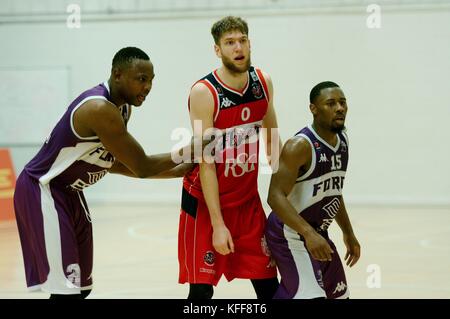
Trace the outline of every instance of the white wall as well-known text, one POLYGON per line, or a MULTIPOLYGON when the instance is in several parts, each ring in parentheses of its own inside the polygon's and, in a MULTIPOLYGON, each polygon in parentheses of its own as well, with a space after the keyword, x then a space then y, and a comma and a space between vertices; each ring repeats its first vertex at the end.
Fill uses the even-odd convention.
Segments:
MULTIPOLYGON (((347 202, 377 204, 450 204, 450 170, 447 163, 450 156, 448 122, 450 118, 450 90, 448 76, 450 72, 450 11, 403 11, 383 12, 381 29, 368 29, 366 25, 367 12, 276 15, 243 15, 249 21, 253 63, 271 74, 275 88, 275 99, 283 141, 311 121, 308 106, 309 91, 317 82, 331 80, 339 83, 348 97, 349 109, 347 124, 350 140, 351 156, 345 190, 347 202)), ((70 98, 108 78, 112 55, 122 47, 132 45, 142 48, 149 54, 155 66, 156 77, 150 97, 140 109, 135 109, 129 129, 150 153, 169 151, 174 142, 170 140, 171 131, 177 127, 189 127, 186 102, 190 86, 198 79, 220 64, 213 52, 213 42, 209 32, 211 25, 219 16, 209 18, 150 19, 134 21, 98 22, 82 22, 82 29, 67 29, 65 23, 31 24, 9 24, 0 26, 1 49, 0 54, 0 67, 41 67, 62 66, 70 68, 70 98)), ((181 180, 161 181, 135 180, 108 175, 104 180, 86 191, 87 197, 93 201, 176 201, 180 198, 181 180)), ((12 148, 16 169, 20 171, 35 149, 12 148)), ((267 175, 260 178, 261 197, 265 200, 269 179, 267 175)), ((61 113, 68 106, 61 103, 61 113)), ((11 123, 21 130, 20 123, 11 123)), ((57 118, 61 114, 48 114, 57 118)))

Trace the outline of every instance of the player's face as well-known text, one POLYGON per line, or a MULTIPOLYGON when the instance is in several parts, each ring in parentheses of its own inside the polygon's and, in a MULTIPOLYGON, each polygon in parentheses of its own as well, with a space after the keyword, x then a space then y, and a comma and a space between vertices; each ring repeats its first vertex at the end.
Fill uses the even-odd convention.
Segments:
POLYGON ((152 82, 154 78, 154 72, 152 63, 150 61, 146 60, 135 59, 127 69, 123 70, 123 75, 121 79, 121 92, 123 97, 127 103, 136 106, 140 106, 144 102, 146 97, 149 93, 152 87, 152 82))
POLYGON ((233 73, 243 73, 248 71, 250 67, 251 63, 250 52, 250 42, 247 35, 244 34, 239 31, 235 30, 224 34, 219 41, 219 45, 215 45, 215 50, 218 57, 222 59, 223 64, 227 69, 233 73))
POLYGON ((322 89, 320 95, 316 99, 315 103, 311 106, 311 110, 314 115, 316 122, 324 128, 329 130, 333 132, 339 132, 344 129, 345 125, 345 121, 347 110, 347 105, 345 96, 342 90, 337 87, 322 89))

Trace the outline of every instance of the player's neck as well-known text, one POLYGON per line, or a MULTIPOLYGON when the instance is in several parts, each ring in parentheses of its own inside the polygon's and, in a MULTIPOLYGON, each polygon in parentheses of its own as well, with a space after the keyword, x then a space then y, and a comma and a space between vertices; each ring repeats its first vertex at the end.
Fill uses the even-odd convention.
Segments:
POLYGON ((331 131, 321 127, 317 123, 313 122, 312 127, 317 134, 325 141, 326 141, 329 145, 334 146, 337 144, 337 133, 331 131))
POLYGON ((225 83, 227 86, 239 91, 243 90, 247 84, 248 80, 248 71, 241 73, 232 72, 229 70, 224 66, 223 66, 217 70, 217 73, 221 81, 225 83))
POLYGON ((116 106, 120 106, 126 103, 124 99, 120 98, 120 97, 116 88, 113 82, 110 78, 108 81, 108 83, 110 91, 110 101, 116 105, 116 106))

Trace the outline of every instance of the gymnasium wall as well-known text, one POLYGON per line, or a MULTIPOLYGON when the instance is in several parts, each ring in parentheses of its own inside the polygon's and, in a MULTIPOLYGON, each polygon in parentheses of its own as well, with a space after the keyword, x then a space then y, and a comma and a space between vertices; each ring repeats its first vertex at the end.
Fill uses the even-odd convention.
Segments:
MULTIPOLYGON (((450 12, 449 7, 381 10, 381 28, 368 28, 366 21, 369 15, 365 6, 350 10, 282 11, 266 12, 247 10, 194 15, 163 15, 115 20, 111 19, 81 21, 81 28, 68 28, 65 21, 0 23, 0 72, 15 70, 25 78, 24 70, 35 70, 36 81, 47 83, 58 80, 56 87, 66 90, 63 96, 58 92, 50 92, 46 97, 61 99, 56 106, 53 101, 33 99, 26 112, 8 102, 0 104, 3 130, 2 143, 11 149, 17 175, 38 148, 38 142, 45 139, 49 119, 58 120, 70 101, 82 91, 108 79, 112 57, 116 51, 125 46, 138 46, 148 53, 155 66, 156 76, 152 91, 142 107, 134 110, 128 129, 149 153, 168 152, 177 141, 170 140, 174 128, 190 128, 186 103, 190 87, 196 80, 221 64, 215 56, 209 30, 215 20, 228 13, 242 15, 249 22, 253 64, 262 68, 272 76, 275 89, 275 104, 283 142, 312 120, 308 107, 309 91, 317 82, 330 79, 341 85, 347 97, 349 106, 347 122, 351 155, 345 189, 347 203, 402 205, 450 205, 449 133, 450 105, 450 12), (44 120, 36 120, 39 114, 44 114, 44 120), (63 74, 55 75, 55 70, 64 70, 63 74), (14 120, 5 122, 5 116, 14 120)), ((182 180, 140 180, 110 175, 86 191, 89 202, 164 202, 179 201, 182 180)), ((8 86, 19 95, 36 96, 36 84, 8 86)), ((262 173, 260 180, 261 197, 265 201, 270 176, 262 173)), ((0 83, 4 88, 9 79, 3 75, 0 83)))

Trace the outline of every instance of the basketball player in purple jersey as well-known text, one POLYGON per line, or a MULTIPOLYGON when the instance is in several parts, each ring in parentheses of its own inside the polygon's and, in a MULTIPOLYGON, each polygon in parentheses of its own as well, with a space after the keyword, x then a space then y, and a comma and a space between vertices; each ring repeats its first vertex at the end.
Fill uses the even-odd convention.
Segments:
POLYGON ((357 262, 360 256, 360 246, 354 234, 343 200, 342 191, 348 160, 348 139, 344 129, 347 107, 345 95, 339 86, 332 82, 322 82, 315 86, 310 93, 310 109, 314 119, 312 125, 306 127, 286 142, 282 150, 278 170, 272 177, 269 191, 268 202, 273 211, 269 216, 266 232, 267 243, 277 264, 281 277, 281 283, 275 297, 285 299, 297 298, 301 299, 318 298, 348 298, 349 293, 343 267, 335 246, 328 236, 327 229, 335 218, 343 233, 343 237, 347 250, 345 257, 347 265, 351 267, 357 262))
MULTIPOLYGON (((82 190, 98 181, 108 172, 139 178, 156 177, 181 177, 194 165, 188 164, 176 164, 172 161, 171 154, 146 155, 143 149, 127 130, 127 123, 131 114, 131 105, 140 106, 145 100, 151 89, 154 76, 153 66, 147 54, 138 48, 126 47, 117 52, 113 58, 110 79, 84 92, 73 101, 55 127, 36 156, 27 164, 17 180, 14 198, 14 205, 23 254, 27 285, 30 290, 42 290, 51 294, 50 298, 84 298, 91 292, 93 257, 92 228, 89 211, 82 190)), ((180 152, 188 152, 188 145, 180 152)))

